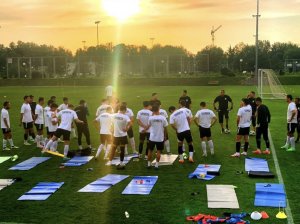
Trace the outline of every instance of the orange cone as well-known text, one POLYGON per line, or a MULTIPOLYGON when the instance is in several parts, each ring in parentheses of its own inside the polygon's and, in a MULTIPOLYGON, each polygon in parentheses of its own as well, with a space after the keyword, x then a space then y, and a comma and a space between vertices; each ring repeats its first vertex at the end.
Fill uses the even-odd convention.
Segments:
POLYGON ((266 213, 268 212, 262 211, 261 214, 262 215, 262 219, 268 219, 269 217, 270 216, 266 213))

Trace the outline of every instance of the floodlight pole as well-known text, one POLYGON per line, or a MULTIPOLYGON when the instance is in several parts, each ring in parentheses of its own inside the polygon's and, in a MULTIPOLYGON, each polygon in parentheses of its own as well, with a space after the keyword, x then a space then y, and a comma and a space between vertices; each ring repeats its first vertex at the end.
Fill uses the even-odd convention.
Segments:
POLYGON ((97 48, 99 45, 99 33, 98 26, 101 21, 95 21, 95 23, 97 26, 97 48))
POLYGON ((260 18, 259 11, 259 0, 257 0, 257 14, 252 16, 255 17, 256 17, 256 28, 255 43, 256 48, 255 55, 255 75, 258 76, 258 52, 259 48, 258 43, 259 45, 258 40, 259 24, 259 16, 260 18))

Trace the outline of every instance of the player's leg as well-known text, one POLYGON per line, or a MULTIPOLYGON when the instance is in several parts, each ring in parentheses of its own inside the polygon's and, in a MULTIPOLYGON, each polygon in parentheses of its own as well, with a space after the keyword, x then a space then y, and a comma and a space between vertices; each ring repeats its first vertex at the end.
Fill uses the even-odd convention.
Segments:
POLYGON ((297 138, 295 142, 298 143, 299 142, 300 132, 300 124, 298 120, 297 127, 297 138))
POLYGON ((5 150, 9 150, 11 149, 7 147, 8 133, 8 129, 2 129, 3 133, 3 144, 1 145, 3 145, 2 149, 5 150))
POLYGON ((284 149, 288 149, 290 144, 290 137, 291 127, 291 123, 287 123, 287 134, 286 141, 285 145, 280 148, 284 149))
POLYGON ((225 133, 227 134, 230 133, 229 124, 229 111, 227 110, 225 112, 224 110, 224 114, 226 123, 225 133))
POLYGON ((147 156, 147 160, 148 159, 147 163, 147 167, 150 168, 151 167, 152 153, 154 149, 155 145, 155 143, 151 141, 149 141, 148 158, 147 156))
POLYGON ((37 148, 43 148, 43 146, 41 144, 43 140, 43 125, 41 124, 35 124, 37 132, 36 139, 37 148))
POLYGON ((199 131, 201 142, 201 146, 203 153, 203 157, 206 157, 207 156, 206 143, 206 137, 204 131, 204 127, 203 129, 200 125, 199 127, 199 131))
POLYGON ((132 150, 133 153, 137 153, 136 149, 135 138, 134 140, 134 135, 132 127, 128 130, 128 134, 129 140, 132 150))
POLYGON ((252 130, 250 131, 250 135, 254 136, 255 135, 256 127, 256 119, 255 115, 252 115, 251 120, 252 126, 252 130))
POLYGON ((147 149, 146 147, 145 160, 149 159, 148 158, 148 152, 150 145, 150 133, 147 133, 146 138, 147 144, 146 145, 147 149))
POLYGON ((105 151, 104 160, 107 160, 109 157, 111 147, 112 141, 112 137, 111 135, 107 135, 106 138, 106 146, 105 151))
POLYGON ((270 144, 268 134, 268 127, 264 127, 262 133, 263 133, 263 137, 266 145, 266 150, 262 152, 265 154, 270 154, 270 144))
POLYGON ((295 142, 294 133, 296 129, 297 124, 295 123, 291 123, 291 129, 289 133, 290 141, 290 146, 291 144, 290 148, 287 149, 287 151, 292 152, 290 151, 295 151, 295 142))
POLYGON ((115 155, 116 149, 118 147, 119 143, 119 141, 117 137, 114 137, 113 139, 113 143, 111 147, 111 150, 109 156, 109 161, 105 164, 108 166, 112 165, 112 161, 115 155))
MULTIPOLYGON (((241 154, 245 156, 247 156, 247 153, 249 145, 249 130, 247 135, 246 133, 244 136, 244 141, 245 143, 244 148, 244 152, 242 153, 241 154)), ((250 126, 249 129, 250 131, 250 126)))
POLYGON ((236 138, 236 152, 230 156, 235 157, 240 157, 240 156, 241 140, 242 136, 240 132, 241 132, 241 128, 238 128, 236 138))
POLYGON ((185 132, 185 138, 188 144, 189 152, 189 161, 190 163, 194 163, 193 156, 194 152, 193 141, 191 133, 191 131, 189 130, 185 132))
POLYGON ((31 123, 28 123, 29 132, 29 136, 32 138, 29 140, 36 141, 36 138, 33 127, 33 122, 29 122, 31 123))
POLYGON ((224 120, 223 112, 222 111, 218 111, 218 117, 219 123, 221 127, 221 133, 224 133, 224 129, 223 118, 224 120))
POLYGON ((123 136, 125 137, 121 137, 120 140, 120 164, 119 166, 121 169, 125 167, 125 164, 123 163, 125 155, 125 145, 129 143, 128 142, 127 136, 123 136))
MULTIPOLYGON (((77 136, 78 147, 80 150, 83 149, 82 144, 82 140, 83 128, 83 124, 76 124, 78 137, 77 136)), ((71 133, 72 137, 73 136, 72 134, 72 130, 71 133)))
MULTIPOLYGON (((97 160, 101 152, 105 145, 106 139, 105 135, 104 134, 100 134, 99 138, 100 136, 100 144, 96 153, 95 158, 97 160)), ((78 140, 79 138, 79 131, 78 133, 78 140)))
POLYGON ((77 138, 76 131, 76 130, 73 123, 72 122, 71 129, 71 134, 72 138, 77 138))
POLYGON ((164 147, 166 148, 167 154, 171 154, 170 149, 170 143, 168 134, 167 132, 166 140, 164 142, 164 147))
POLYGON ((63 131, 64 147, 64 156, 66 159, 69 151, 70 139, 71 132, 64 130, 63 131))
POLYGON ((86 142, 88 146, 88 148, 92 149, 90 137, 90 133, 89 129, 88 124, 83 124, 83 133, 86 139, 86 142))
POLYGON ((251 151, 255 154, 259 154, 263 153, 261 151, 261 139, 262 131, 262 127, 256 127, 256 143, 257 149, 255 151, 251 151))
POLYGON ((12 149, 17 149, 20 147, 15 146, 13 141, 12 134, 11 130, 9 130, 9 132, 7 134, 7 141, 9 142, 11 150, 12 149))
POLYGON ((139 133, 139 158, 142 158, 142 155, 144 143, 146 137, 146 133, 139 133))

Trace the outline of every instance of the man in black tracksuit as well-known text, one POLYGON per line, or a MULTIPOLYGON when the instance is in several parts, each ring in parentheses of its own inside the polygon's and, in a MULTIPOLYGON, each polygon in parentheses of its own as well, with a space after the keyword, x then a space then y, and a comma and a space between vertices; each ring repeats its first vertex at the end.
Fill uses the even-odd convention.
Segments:
POLYGON ((300 98, 295 98, 295 102, 297 109, 298 113, 297 114, 297 123, 298 121, 297 130, 297 135, 298 133, 297 138, 295 142, 297 142, 295 143, 299 142, 300 130, 300 98))
POLYGON ((266 154, 270 154, 270 145, 268 135, 268 126, 271 120, 271 115, 269 110, 268 107, 262 104, 262 100, 259 96, 258 98, 256 98, 257 109, 256 116, 257 120, 256 124, 256 136, 257 150, 253 151, 254 154, 262 154, 260 153, 266 154), (261 151, 261 135, 263 135, 264 140, 266 144, 266 149, 265 151, 261 151))
POLYGON ((78 135, 78 143, 79 149, 82 149, 82 143, 81 138, 82 140, 82 134, 86 135, 85 136, 88 147, 91 148, 90 135, 88 124, 87 117, 89 114, 88 109, 84 100, 80 100, 79 106, 77 106, 74 110, 81 121, 84 121, 84 123, 76 123, 78 135))

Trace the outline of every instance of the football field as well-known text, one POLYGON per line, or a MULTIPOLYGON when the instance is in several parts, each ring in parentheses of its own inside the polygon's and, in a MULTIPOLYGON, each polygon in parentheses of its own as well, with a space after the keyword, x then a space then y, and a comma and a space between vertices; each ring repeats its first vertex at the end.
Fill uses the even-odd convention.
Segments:
MULTIPOLYGON (((31 223, 176 223, 185 223, 186 216, 193 215, 200 213, 222 216, 223 212, 243 212, 266 211, 271 218, 256 222, 247 217, 252 223, 287 223, 287 220, 280 220, 275 218, 279 208, 254 207, 255 183, 279 183, 278 175, 273 179, 261 179, 249 178, 245 172, 245 158, 230 158, 235 151, 236 121, 236 114, 239 107, 241 98, 246 97, 250 90, 256 91, 256 87, 242 86, 151 86, 122 86, 117 89, 120 101, 125 101, 135 114, 142 108, 142 101, 150 99, 151 93, 157 92, 162 103, 162 108, 167 109, 172 105, 177 106, 183 89, 187 89, 192 101, 192 111, 194 115, 199 108, 199 102, 206 101, 209 109, 213 109, 212 103, 222 88, 233 99, 234 109, 229 113, 231 134, 222 134, 218 123, 212 127, 212 137, 215 147, 215 155, 203 158, 198 129, 194 123, 191 127, 194 141, 195 154, 194 156, 195 164, 186 163, 180 165, 177 160, 172 166, 161 166, 159 170, 147 169, 145 160, 132 161, 127 165, 125 170, 117 170, 115 166, 109 167, 105 166, 102 153, 99 161, 92 160, 84 166, 59 168, 62 161, 61 157, 55 157, 28 171, 8 171, 10 167, 34 156, 41 156, 41 151, 34 146, 23 146, 23 128, 19 127, 20 108, 22 104, 24 95, 34 95, 36 102, 40 95, 48 99, 54 94, 57 98, 57 104, 62 103, 62 97, 68 97, 71 104, 78 105, 80 99, 86 100, 90 112, 89 123, 93 148, 98 148, 99 144, 98 130, 93 126, 93 121, 96 110, 105 94, 103 86, 95 87, 82 87, 78 86, 68 87, 33 87, 0 87, 1 106, 5 100, 11 101, 10 117, 14 143, 21 148, 8 151, 0 151, 0 156, 11 156, 16 154, 20 157, 16 162, 8 161, 0 164, 0 179, 21 177, 22 180, 0 191, 0 222, 31 223), (221 209, 208 209, 206 188, 206 184, 223 184, 236 186, 236 192, 240 206, 239 210, 221 209), (64 182, 63 186, 46 201, 16 201, 19 197, 32 188, 39 182, 52 182, 64 182), (158 176, 158 180, 150 195, 146 196, 138 195, 122 195, 121 193, 131 180, 133 176, 158 176), (97 179, 108 174, 125 174, 131 176, 103 193, 80 193, 76 191, 97 179), (188 178, 188 174, 194 171, 198 164, 221 164, 221 175, 209 181, 188 178), (124 217, 126 210, 129 214, 129 218, 124 217), (237 171, 244 171, 243 174, 237 175, 237 171), (193 191, 200 194, 192 195, 193 191), (92 171, 86 170, 93 167, 92 171)), ((279 148, 285 143, 286 135, 286 117, 287 103, 283 100, 266 100, 262 102, 269 107, 272 116, 270 130, 282 175, 294 223, 300 223, 299 168, 299 144, 296 145, 296 152, 287 152, 279 148)), ((177 142, 174 131, 169 125, 168 129, 172 153, 177 154, 177 142)), ((286 86, 286 91, 295 97, 300 96, 300 86, 286 86)), ((272 154, 253 157, 267 158, 270 170, 276 173, 274 160, 272 154)), ((249 152, 256 149, 255 137, 251 135, 249 152)), ((134 128, 135 143, 138 147, 138 126, 135 121, 134 128)), ((70 149, 77 149, 77 140, 73 138, 70 149)), ((63 152, 63 144, 59 143, 59 151, 63 152)), ((264 140, 261 149, 265 148, 264 140)))

